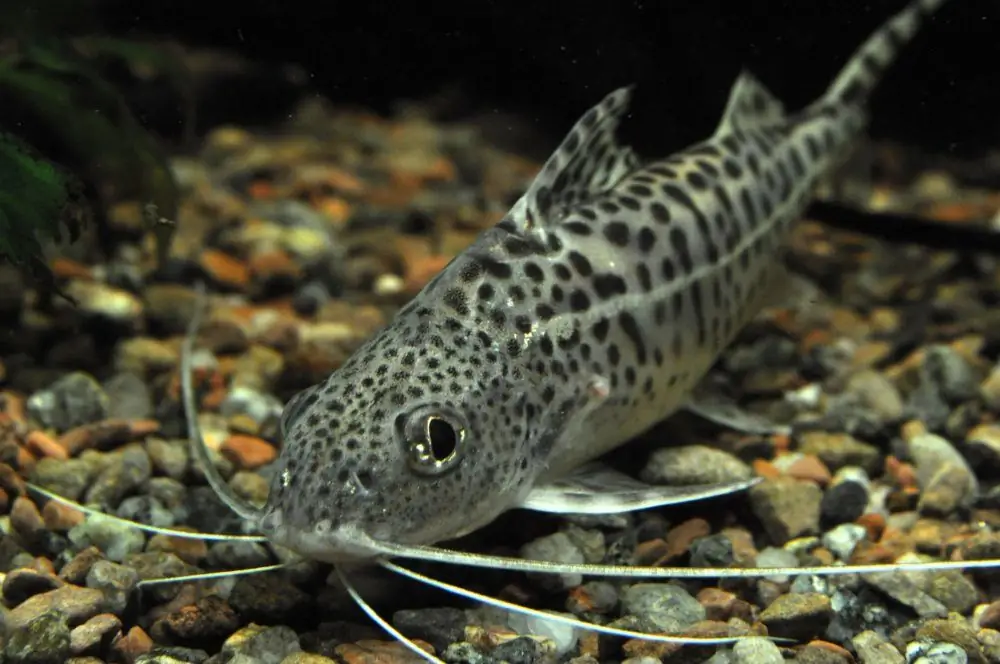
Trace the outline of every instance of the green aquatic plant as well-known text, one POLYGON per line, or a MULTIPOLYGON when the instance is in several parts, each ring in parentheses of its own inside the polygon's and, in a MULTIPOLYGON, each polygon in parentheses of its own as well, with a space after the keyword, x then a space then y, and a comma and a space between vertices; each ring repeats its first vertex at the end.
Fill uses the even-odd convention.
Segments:
POLYGON ((178 188, 161 143, 139 122, 120 91, 104 75, 101 67, 114 60, 162 72, 182 94, 185 90, 183 66, 173 57, 151 45, 79 32, 94 30, 88 3, 52 1, 42 8, 28 2, 7 2, 0 11, 0 133, 0 258, 46 274, 42 252, 46 242, 77 239, 85 222, 103 223, 107 207, 116 201, 131 200, 144 204, 147 222, 156 239, 158 264, 166 260, 178 209, 178 188))

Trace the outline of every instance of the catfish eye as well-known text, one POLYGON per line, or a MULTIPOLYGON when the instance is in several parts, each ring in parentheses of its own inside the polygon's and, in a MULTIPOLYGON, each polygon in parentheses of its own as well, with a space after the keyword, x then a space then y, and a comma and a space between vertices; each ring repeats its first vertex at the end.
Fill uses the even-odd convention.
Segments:
POLYGON ((465 437, 465 430, 459 426, 438 415, 430 415, 423 420, 419 437, 409 441, 409 459, 412 469, 422 474, 435 475, 441 474, 455 465, 461 459, 460 450, 465 437))

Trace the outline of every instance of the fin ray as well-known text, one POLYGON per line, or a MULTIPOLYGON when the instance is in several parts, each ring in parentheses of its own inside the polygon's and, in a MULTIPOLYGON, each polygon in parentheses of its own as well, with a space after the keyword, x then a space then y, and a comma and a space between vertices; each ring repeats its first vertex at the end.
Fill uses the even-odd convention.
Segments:
POLYGON ((712 485, 703 485, 672 487, 647 484, 599 463, 588 463, 558 481, 535 487, 517 507, 535 511, 562 514, 615 514, 684 503, 730 494, 743 490, 758 482, 759 478, 712 485))

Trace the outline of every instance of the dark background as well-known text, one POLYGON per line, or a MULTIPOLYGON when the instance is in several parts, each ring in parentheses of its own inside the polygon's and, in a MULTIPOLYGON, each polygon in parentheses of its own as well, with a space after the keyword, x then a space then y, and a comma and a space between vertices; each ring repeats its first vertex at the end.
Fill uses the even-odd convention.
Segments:
MULTIPOLYGON (((354 0, 248 0, 213 3, 202 0, 103 1, 103 23, 118 35, 164 35, 197 45, 235 49, 252 59, 301 65, 312 77, 310 85, 336 102, 358 103, 386 112, 400 99, 426 97, 449 85, 458 85, 462 100, 452 113, 514 111, 545 133, 548 150, 589 106, 617 86, 637 82, 634 113, 622 131, 642 154, 662 154, 705 137, 716 125, 731 84, 742 66, 750 68, 791 110, 808 102, 821 92, 855 48, 883 21, 906 4, 903 0, 478 0, 354 0)), ((1000 0, 950 0, 899 59, 872 101, 871 135, 959 155, 975 155, 1000 146, 1000 0)), ((264 110, 285 102, 280 91, 250 88, 236 107, 264 110)))

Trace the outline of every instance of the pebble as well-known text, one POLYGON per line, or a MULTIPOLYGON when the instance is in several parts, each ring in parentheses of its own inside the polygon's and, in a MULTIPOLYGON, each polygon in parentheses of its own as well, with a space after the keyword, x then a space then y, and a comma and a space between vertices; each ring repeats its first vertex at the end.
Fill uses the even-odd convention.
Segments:
POLYGON ((902 654, 891 644, 874 631, 866 630, 853 637, 851 641, 857 654, 860 664, 904 664, 905 660, 902 654))
POLYGON ((5 602, 9 605, 17 605, 35 595, 53 590, 64 585, 63 580, 53 574, 30 568, 20 568, 7 573, 4 577, 2 583, 2 595, 5 602))
POLYGON ((640 473, 640 479, 651 484, 680 486, 699 484, 712 484, 752 478, 752 469, 738 458, 722 450, 702 445, 689 445, 677 447, 662 448, 653 453, 640 473))
POLYGON ((169 510, 157 499, 148 495, 140 495, 127 497, 119 504, 114 513, 118 517, 131 521, 159 527, 172 527, 176 522, 175 515, 169 510))
POLYGON ((957 509, 970 506, 978 496, 979 486, 975 475, 962 455, 945 439, 933 433, 921 433, 911 437, 908 441, 908 453, 913 460, 917 470, 917 478, 922 491, 919 503, 920 513, 937 516, 948 516, 957 509))
POLYGON ((108 418, 130 420, 142 420, 152 418, 154 410, 152 399, 148 386, 140 376, 131 372, 119 372, 103 383, 103 388, 108 397, 109 404, 108 411, 108 418))
POLYGON ((760 637, 745 637, 735 644, 732 649, 732 657, 731 661, 735 664, 781 664, 785 661, 779 648, 770 640, 760 637))
POLYGON ((95 589, 67 585, 51 591, 35 595, 24 601, 6 613, 5 624, 9 630, 18 630, 24 628, 32 620, 46 611, 55 610, 61 613, 73 624, 81 623, 101 612, 104 602, 103 592, 95 589))
POLYGON ((220 654, 222 661, 261 664, 281 664, 282 660, 290 655, 301 651, 298 635, 290 628, 283 626, 268 627, 255 625, 242 628, 224 641, 220 654))
POLYGON ((842 524, 825 533, 822 538, 823 546, 830 550, 839 560, 848 561, 856 546, 867 537, 867 531, 863 526, 850 523, 842 523, 842 524))
MULTIPOLYGON (((520 548, 520 554, 524 559, 566 563, 585 563, 584 554, 568 535, 562 531, 531 541, 520 548)), ((578 586, 582 583, 582 574, 565 574, 561 575, 543 574, 532 574, 548 587, 560 587, 566 589, 578 586)))
POLYGON ((189 460, 187 442, 183 440, 168 440, 156 437, 150 437, 144 443, 146 450, 154 469, 178 481, 183 480, 187 471, 189 460))
POLYGON ((945 605, 922 590, 908 577, 908 573, 900 572, 886 572, 882 573, 861 575, 865 582, 902 604, 911 608, 922 618, 939 618, 947 615, 948 610, 945 605))
POLYGON ((840 470, 831 484, 824 492, 820 508, 822 523, 829 525, 835 525, 849 523, 855 521, 865 513, 870 500, 869 485, 866 473, 860 468, 846 467, 840 470), (857 471, 845 475, 844 471, 857 471))
POLYGON ((284 404, 275 397, 248 386, 238 385, 229 390, 218 411, 228 419, 237 415, 246 415, 253 419, 258 425, 262 425, 271 420, 280 417, 284 404))
POLYGON ((622 610, 624 614, 636 616, 640 621, 647 622, 661 632, 678 632, 695 623, 705 619, 705 608, 683 588, 674 584, 640 583, 629 587, 622 594, 622 610))
POLYGON ((767 533, 774 543, 783 544, 791 539, 819 532, 820 508, 823 492, 815 483, 784 477, 762 481, 749 489, 750 503, 754 513, 761 521, 767 533))
POLYGON ((150 636, 156 641, 164 641, 182 644, 208 642, 223 638, 231 634, 239 627, 240 621, 236 613, 223 599, 216 595, 208 595, 192 605, 182 607, 163 616, 154 622, 150 630, 150 636))
POLYGON ((963 449, 969 460, 976 469, 978 474, 996 477, 1000 472, 1000 426, 993 424, 982 424, 969 431, 965 438, 965 445, 963 449))
POLYGON ((856 397, 860 404, 875 415, 884 425, 900 421, 904 414, 904 403, 903 398, 896 386, 881 372, 870 370, 865 370, 854 374, 850 378, 846 386, 846 391, 856 397))
POLYGON ((111 560, 115 562, 123 562, 128 555, 142 551, 146 541, 144 534, 138 529, 109 518, 98 515, 91 515, 85 521, 74 527, 67 534, 69 540, 76 546, 80 548, 95 546, 102 551, 111 560))
POLYGON ((690 546, 690 564, 694 567, 730 567, 735 558, 733 544, 727 535, 715 534, 695 539, 690 546))
POLYGON ((253 436, 237 434, 232 434, 222 445, 221 451, 236 467, 244 469, 256 469, 270 463, 276 459, 278 453, 274 446, 262 439, 253 436))
POLYGON ((947 404, 953 405, 976 398, 979 392, 979 379, 976 372, 963 355, 949 345, 932 345, 924 348, 924 360, 921 366, 920 374, 921 382, 932 384, 947 404))
POLYGON ((614 584, 604 581, 590 581, 572 590, 567 599, 566 606, 567 610, 577 615, 598 614, 607 614, 619 604, 619 594, 614 584))
POLYGON ((833 611, 829 597, 820 593, 789 593, 779 597, 761 613, 760 620, 768 629, 768 635, 804 640, 823 634, 832 618, 833 611))
POLYGON ((245 621, 268 624, 279 624, 287 622, 296 616, 310 611, 313 603, 312 597, 280 577, 267 574, 257 574, 238 578, 228 598, 229 603, 245 621))
POLYGON ((93 617, 84 623, 72 629, 70 633, 70 648, 73 654, 81 655, 87 652, 101 652, 119 635, 123 624, 118 617, 110 613, 104 613, 93 617))
POLYGON ((431 608, 429 609, 407 610, 396 611, 392 617, 392 625, 408 638, 419 639, 431 644, 437 652, 443 652, 449 645, 463 640, 467 620, 464 612, 455 608, 431 608))
POLYGON ((41 423, 43 427, 62 432, 81 425, 99 421, 107 417, 110 405, 108 397, 99 383, 89 374, 82 372, 73 372, 59 379, 43 390, 37 392, 28 398, 26 405, 29 416, 41 423))
POLYGON ((906 645, 906 664, 967 664, 969 660, 966 651, 956 644, 933 642, 912 642, 906 645))
MULTIPOLYGON (((799 567, 800 563, 794 552, 776 547, 767 547, 760 552, 755 558, 754 562, 756 567, 762 568, 799 567)), ((785 583, 789 580, 787 575, 771 575, 764 578, 776 583, 785 583)))
POLYGON ((56 610, 50 610, 41 613, 8 635, 4 649, 5 661, 11 664, 64 664, 71 651, 71 638, 66 616, 56 610))
POLYGON ((139 576, 135 569, 104 560, 99 560, 92 566, 87 574, 86 581, 87 587, 100 590, 104 593, 106 610, 116 613, 123 612, 139 583, 139 576))
POLYGON ((534 662, 546 654, 546 644, 553 650, 555 655, 562 656, 576 646, 580 630, 570 625, 539 616, 511 613, 507 620, 508 627, 518 633, 526 636, 503 643, 489 654, 501 661, 513 661, 534 662), (507 646, 512 643, 518 643, 517 647, 501 650, 502 646, 507 646))
POLYGON ((139 444, 131 444, 106 456, 107 464, 94 478, 85 493, 85 503, 112 506, 118 505, 124 497, 138 488, 152 476, 152 463, 143 446, 139 444))
POLYGON ((834 472, 846 466, 860 466, 871 476, 880 474, 881 468, 881 454, 877 447, 858 440, 851 435, 840 433, 818 432, 804 432, 800 438, 799 451, 819 457, 828 468, 834 472))

